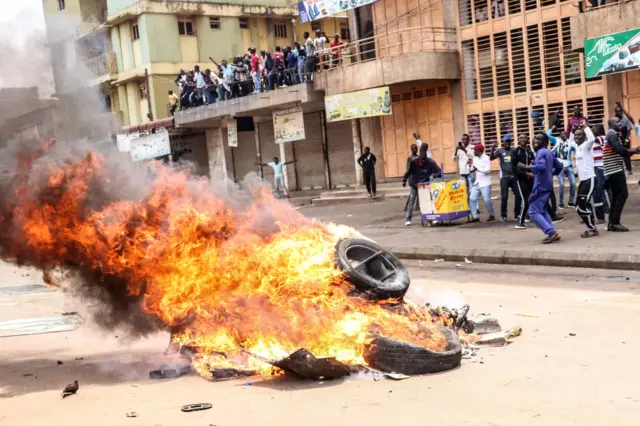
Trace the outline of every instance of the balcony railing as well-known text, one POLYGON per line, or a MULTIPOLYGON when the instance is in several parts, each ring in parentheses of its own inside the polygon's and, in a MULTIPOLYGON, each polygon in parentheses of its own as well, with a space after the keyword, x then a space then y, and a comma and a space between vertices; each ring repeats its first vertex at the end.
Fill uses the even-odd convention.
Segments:
POLYGON ((84 64, 94 78, 98 78, 105 75, 117 73, 117 68, 116 59, 114 54, 110 52, 91 58, 85 61, 84 64))
POLYGON ((599 0, 580 0, 578 3, 579 10, 582 12, 594 10, 612 6, 617 5, 621 3, 627 2, 630 0, 605 0, 607 1, 599 0))
POLYGON ((450 52, 458 50, 456 35, 456 30, 452 28, 413 27, 387 32, 371 37, 361 39, 317 52, 318 58, 318 71, 325 71, 341 66, 345 66, 368 61, 410 53, 421 52, 450 52))

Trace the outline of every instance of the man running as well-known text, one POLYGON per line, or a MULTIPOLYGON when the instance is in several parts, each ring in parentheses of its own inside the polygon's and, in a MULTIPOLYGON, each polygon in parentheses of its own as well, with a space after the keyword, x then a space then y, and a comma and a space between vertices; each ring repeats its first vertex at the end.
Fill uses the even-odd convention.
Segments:
POLYGON ((547 204, 553 190, 553 176, 559 174, 563 168, 562 164, 556 159, 548 148, 549 142, 548 136, 544 133, 540 133, 535 136, 534 141, 537 149, 534 163, 531 167, 519 162, 518 167, 522 169, 533 172, 535 176, 533 189, 529 198, 529 214, 532 221, 544 232, 546 236, 543 240, 543 244, 549 244, 560 240, 560 236, 552 224, 552 220, 547 209, 547 204))
POLYGON ((356 162, 362 167, 363 171, 363 175, 366 187, 370 197, 376 197, 376 182, 375 171, 376 157, 370 151, 369 147, 364 147, 364 154, 356 162))
POLYGON ((595 221, 594 212, 591 206, 591 200, 597 187, 595 172, 593 150, 593 146, 596 139, 589 127, 582 123, 580 128, 574 131, 574 138, 576 145, 576 164, 578 175, 580 182, 578 189, 577 204, 577 212, 587 226, 587 230, 580 237, 587 238, 599 235, 595 221))
POLYGON ((526 229, 525 222, 529 206, 528 201, 530 193, 531 184, 534 178, 534 174, 519 166, 524 165, 528 166, 532 164, 533 155, 532 151, 527 147, 528 141, 527 135, 521 133, 518 138, 518 145, 512 153, 511 159, 512 163, 512 167, 516 180, 516 207, 518 211, 516 217, 517 222, 515 226, 516 229, 526 229))
MULTIPOLYGON (((501 198, 501 218, 502 222, 507 222, 507 209, 509 190, 513 191, 515 198, 518 198, 517 180, 513 171, 512 162, 512 137, 508 135, 503 138, 502 148, 496 150, 495 145, 491 151, 490 160, 493 160, 499 157, 501 174, 500 180, 501 198)), ((518 214, 517 210, 513 212, 516 217, 518 214)))

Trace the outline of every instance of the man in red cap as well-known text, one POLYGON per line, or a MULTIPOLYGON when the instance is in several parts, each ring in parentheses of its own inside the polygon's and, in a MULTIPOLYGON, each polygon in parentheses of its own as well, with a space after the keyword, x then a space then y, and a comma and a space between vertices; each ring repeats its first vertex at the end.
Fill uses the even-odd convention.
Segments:
POLYGON ((474 158, 469 160, 470 169, 470 173, 476 172, 476 178, 471 189, 470 196, 470 207, 472 218, 472 222, 479 222, 478 211, 478 200, 481 194, 489 214, 488 222, 496 220, 495 219, 491 198, 491 160, 485 153, 485 147, 481 144, 474 145, 474 158))

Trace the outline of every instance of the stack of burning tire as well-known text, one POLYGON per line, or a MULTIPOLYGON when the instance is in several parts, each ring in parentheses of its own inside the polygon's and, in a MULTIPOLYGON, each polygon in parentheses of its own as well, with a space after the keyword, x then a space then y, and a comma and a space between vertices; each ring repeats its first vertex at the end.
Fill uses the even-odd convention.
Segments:
MULTIPOLYGON (((338 266, 344 273, 347 280, 354 285, 354 290, 359 296, 375 300, 383 300, 390 299, 401 300, 409 288, 410 278, 407 270, 398 258, 372 241, 361 239, 348 238, 340 240, 336 246, 336 261, 338 266)), ((446 336, 448 344, 444 352, 436 352, 414 344, 397 340, 378 334, 367 347, 365 358, 370 367, 378 370, 413 375, 439 372, 459 367, 462 356, 462 349, 460 340, 456 332, 450 328, 439 326, 440 331, 446 336)))

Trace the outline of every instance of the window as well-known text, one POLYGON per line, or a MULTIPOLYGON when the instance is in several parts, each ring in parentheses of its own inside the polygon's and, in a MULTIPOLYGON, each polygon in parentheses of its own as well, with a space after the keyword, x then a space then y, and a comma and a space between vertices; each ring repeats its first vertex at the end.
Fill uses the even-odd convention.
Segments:
POLYGON ((195 34, 195 29, 194 20, 190 18, 182 18, 178 19, 178 25, 179 35, 186 35, 190 36, 195 34))
POLYGON ((131 37, 133 41, 137 40, 140 38, 139 33, 138 23, 137 22, 133 22, 131 25, 131 37))
POLYGON ((544 58, 545 64, 546 84, 548 88, 559 87, 562 83, 560 60, 560 52, 558 28, 558 21, 549 21, 542 24, 544 47, 544 58))
POLYGON ((532 25, 527 27, 527 41, 529 57, 529 66, 530 76, 531 90, 538 90, 542 89, 542 72, 540 48, 540 39, 537 25, 532 25))
POLYGON ((287 38, 287 25, 284 23, 277 23, 275 24, 274 25, 274 34, 276 38, 287 38))
MULTIPOLYGON (((348 23, 345 23, 341 22, 340 25, 340 36, 343 41, 346 42, 350 41, 350 35, 348 23)), ((638 43, 639 48, 640 47, 640 43, 638 43)))
POLYGON ((470 143, 474 144, 481 143, 482 139, 480 133, 480 117, 477 113, 473 115, 467 115, 467 127, 468 131, 467 132, 470 138, 470 143))
POLYGON ((499 111, 500 127, 500 133, 498 137, 501 142, 505 136, 510 136, 513 138, 514 134, 513 117, 513 110, 509 109, 510 110, 503 110, 499 111))
POLYGON ((146 85, 144 82, 144 81, 139 83, 139 97, 141 100, 147 98, 147 89, 146 85))
POLYGON ((587 98, 587 109, 586 113, 589 119, 589 123, 600 124, 604 124, 605 120, 604 100, 603 97, 596 97, 592 98, 587 98))
POLYGON ((220 19, 219 17, 210 17, 210 21, 209 19, 211 29, 219 29, 221 28, 220 19))
POLYGON ((516 116, 517 136, 524 135, 529 139, 530 131, 529 127, 530 119, 528 108, 524 107, 525 108, 516 108, 516 116))
POLYGON ((509 61, 508 54, 507 35, 505 32, 494 34, 494 48, 495 66, 497 86, 498 96, 511 95, 511 83, 509 61))
POLYGON ((477 41, 478 45, 478 51, 479 71, 481 95, 482 98, 490 98, 494 96, 494 86, 493 71, 491 55, 491 45, 489 36, 479 37, 477 41))
POLYGON ((240 17, 242 18, 239 18, 239 25, 241 29, 249 29, 249 18, 244 17, 240 17))
POLYGON ((471 0, 459 0, 458 4, 459 12, 460 26, 466 26, 472 24, 472 7, 471 0))
POLYGON ((483 128, 483 138, 486 152, 489 148, 497 145, 497 139, 496 116, 495 112, 486 112, 482 114, 483 128))
POLYGON ((320 20, 316 20, 311 22, 311 28, 313 33, 318 30, 322 31, 322 23, 320 20))
POLYGON ((515 93, 521 93, 526 92, 527 87, 526 68, 525 63, 524 42, 523 29, 513 29, 511 32, 511 53, 512 55, 511 62, 513 70, 513 84, 515 93))
POLYGON ((508 3, 508 13, 511 14, 516 14, 521 12, 521 1, 519 0, 509 0, 508 3))
POLYGON ((475 64, 475 49, 473 40, 467 40, 462 42, 462 49, 463 69, 465 89, 466 99, 469 100, 477 100, 477 84, 478 86, 475 64))
POLYGON ((65 9, 65 0, 58 0, 58 7, 59 11, 61 11, 65 9))
POLYGON ((547 119, 545 127, 551 128, 551 120, 554 114, 557 114, 559 121, 560 125, 556 129, 553 133, 552 131, 553 136, 559 136, 560 132, 564 126, 564 122, 563 103, 561 102, 559 103, 554 103, 548 104, 547 109, 547 119))

